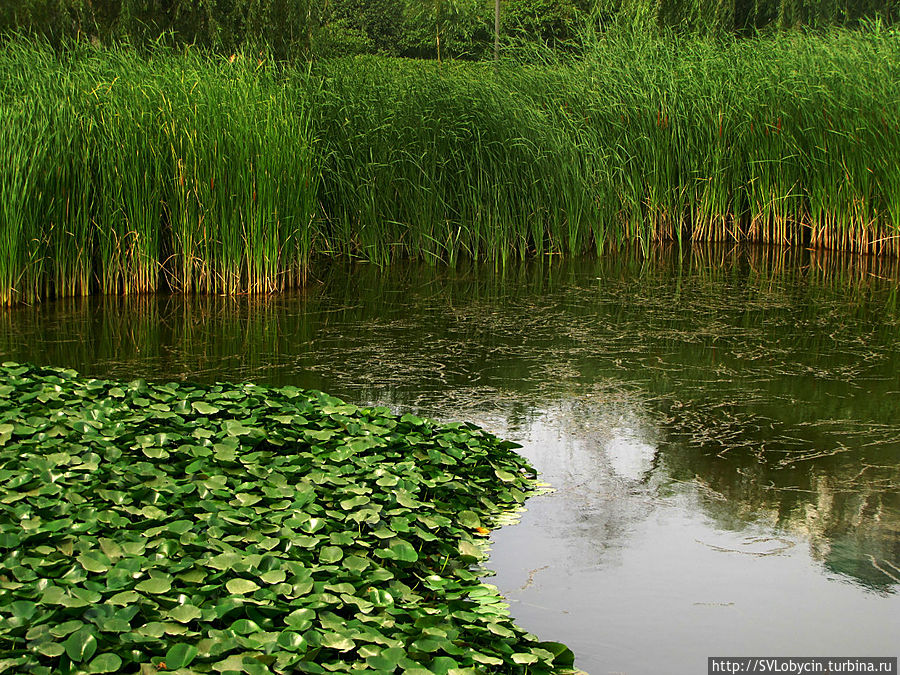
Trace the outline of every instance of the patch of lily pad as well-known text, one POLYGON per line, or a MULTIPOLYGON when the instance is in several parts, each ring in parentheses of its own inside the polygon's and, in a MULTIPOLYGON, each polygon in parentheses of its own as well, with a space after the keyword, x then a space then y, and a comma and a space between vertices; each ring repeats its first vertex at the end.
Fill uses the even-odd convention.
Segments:
POLYGON ((487 533, 537 489, 532 470, 514 447, 471 424, 442 424, 378 407, 358 407, 318 392, 289 387, 123 383, 81 377, 72 370, 6 363, 0 367, 0 671, 36 673, 315 673, 365 671, 447 675, 480 672, 558 672, 572 667, 572 653, 562 644, 542 641, 514 625, 496 588, 480 581, 487 533))

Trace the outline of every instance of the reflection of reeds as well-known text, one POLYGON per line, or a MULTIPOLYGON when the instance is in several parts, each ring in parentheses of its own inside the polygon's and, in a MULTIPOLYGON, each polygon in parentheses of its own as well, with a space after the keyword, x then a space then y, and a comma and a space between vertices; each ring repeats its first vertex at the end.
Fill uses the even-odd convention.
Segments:
POLYGON ((0 303, 91 292, 130 293, 158 289, 223 293, 266 292, 301 284, 314 255, 362 259, 381 264, 400 256, 454 264, 465 258, 490 261, 499 267, 510 258, 589 252, 636 242, 644 254, 661 242, 757 243, 894 256, 900 255, 900 98, 900 37, 893 33, 836 31, 823 35, 793 35, 728 42, 609 33, 588 48, 584 61, 550 65, 434 64, 373 58, 325 62, 303 69, 236 57, 232 62, 186 53, 139 54, 80 46, 60 56, 40 46, 13 41, 0 45, 0 303))
MULTIPOLYGON (((890 256, 857 255, 849 252, 818 249, 790 248, 756 245, 697 242, 688 248, 682 248, 681 253, 671 242, 655 248, 650 255, 657 265, 681 264, 706 277, 723 279, 730 275, 755 279, 759 283, 784 285, 789 278, 821 289, 832 288, 847 294, 852 288, 855 293, 847 296, 851 298, 867 286, 884 286, 884 281, 900 281, 900 259, 890 256), (683 262, 675 263, 676 258, 683 262)), ((896 291, 887 295, 891 304, 896 304, 896 291)))

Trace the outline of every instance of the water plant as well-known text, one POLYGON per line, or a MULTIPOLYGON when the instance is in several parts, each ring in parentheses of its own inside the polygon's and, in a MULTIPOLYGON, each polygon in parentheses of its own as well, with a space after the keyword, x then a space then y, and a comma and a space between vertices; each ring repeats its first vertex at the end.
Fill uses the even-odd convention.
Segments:
POLYGON ((204 387, 185 384, 120 383, 82 377, 70 370, 7 363, 0 367, 0 667, 33 673, 166 671, 267 673, 365 670, 431 673, 558 671, 572 666, 572 653, 560 643, 542 642, 514 625, 496 588, 479 581, 486 533, 536 489, 531 467, 508 444, 470 424, 441 424, 381 408, 359 408, 321 393, 289 387, 274 389, 248 384, 204 387))
POLYGON ((195 53, 145 58, 124 50, 97 51, 85 46, 59 58, 47 50, 13 42, 0 48, 5 76, 0 89, 0 104, 11 124, 4 124, 0 196, 6 216, 0 226, 6 243, 0 265, 3 281, 0 302, 31 301, 41 297, 91 293, 132 293, 167 289, 186 292, 268 292, 301 284, 305 277, 311 224, 316 202, 318 171, 305 107, 289 91, 275 84, 271 67, 246 58, 216 64, 195 53))
POLYGON ((91 292, 128 293, 160 289, 217 293, 268 292, 302 284, 313 257, 358 258, 382 265, 400 256, 453 264, 463 258, 496 262, 536 255, 576 255, 637 242, 645 252, 660 241, 742 241, 900 256, 900 86, 900 34, 874 28, 730 40, 612 31, 587 41, 580 60, 544 52, 542 64, 435 63, 371 57, 332 60, 304 66, 275 63, 264 54, 229 58, 160 49, 149 54, 79 45, 61 53, 19 39, 0 45, 0 113, 11 122, 0 129, 0 304, 91 292))

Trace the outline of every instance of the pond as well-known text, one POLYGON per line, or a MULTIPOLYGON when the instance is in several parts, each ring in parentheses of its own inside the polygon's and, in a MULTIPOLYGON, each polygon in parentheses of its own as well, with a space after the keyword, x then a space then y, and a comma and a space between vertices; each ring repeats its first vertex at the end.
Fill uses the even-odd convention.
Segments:
POLYGON ((0 355, 5 359, 71 367, 87 375, 126 379, 259 382, 321 389, 355 403, 379 403, 444 420, 470 420, 518 443, 556 492, 530 500, 520 524, 494 532, 491 566, 519 624, 545 639, 565 642, 577 653, 576 665, 590 673, 705 672, 706 656, 894 656, 900 608, 900 280, 896 261, 823 257, 820 253, 710 248, 688 252, 658 250, 648 260, 629 253, 578 261, 541 260, 499 268, 475 265, 448 268, 400 264, 384 270, 364 265, 323 268, 304 291, 268 298, 155 296, 66 300, 0 313, 0 355))

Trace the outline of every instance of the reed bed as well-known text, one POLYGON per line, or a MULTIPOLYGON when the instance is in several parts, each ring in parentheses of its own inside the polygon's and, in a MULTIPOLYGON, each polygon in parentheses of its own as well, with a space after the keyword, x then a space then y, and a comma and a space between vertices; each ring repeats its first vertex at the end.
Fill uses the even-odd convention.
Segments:
POLYGON ((304 97, 275 81, 272 65, 244 58, 222 64, 192 53, 140 56, 126 50, 99 50, 82 46, 61 56, 33 44, 9 43, 0 50, 0 192, 2 250, 0 256, 0 302, 31 301, 47 296, 147 292, 164 287, 178 292, 269 292, 303 283, 320 174, 304 97))
POLYGON ((130 293, 158 290, 218 293, 268 292, 303 284, 312 257, 354 258, 384 264, 400 256, 452 264, 463 258, 504 262, 533 255, 576 255, 635 242, 645 251, 663 241, 749 242, 900 256, 900 36, 896 32, 835 30, 821 34, 785 34, 755 39, 725 41, 616 32, 596 37, 578 61, 562 61, 549 54, 543 64, 436 63, 369 57, 287 66, 244 54, 226 60, 189 51, 145 53, 80 45, 61 53, 21 40, 0 45, 0 303, 95 292, 130 293))

